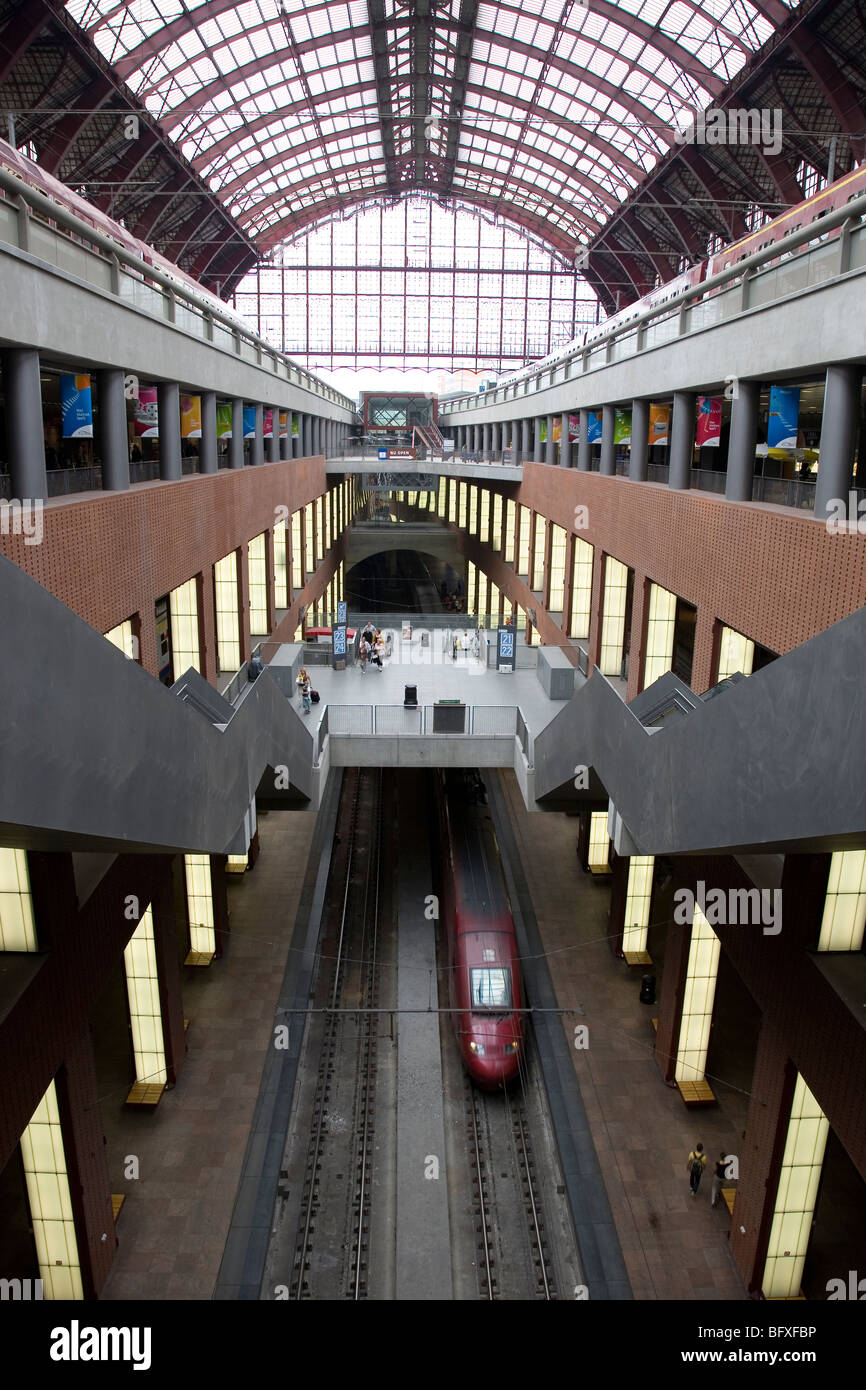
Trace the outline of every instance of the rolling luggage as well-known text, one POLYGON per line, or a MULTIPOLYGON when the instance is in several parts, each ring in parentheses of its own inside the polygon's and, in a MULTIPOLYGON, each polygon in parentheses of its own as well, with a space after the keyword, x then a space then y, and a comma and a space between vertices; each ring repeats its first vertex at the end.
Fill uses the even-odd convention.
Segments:
POLYGON ((318 691, 314 690, 311 690, 310 695, 311 700, 313 704, 319 703, 320 699, 320 695, 318 691))

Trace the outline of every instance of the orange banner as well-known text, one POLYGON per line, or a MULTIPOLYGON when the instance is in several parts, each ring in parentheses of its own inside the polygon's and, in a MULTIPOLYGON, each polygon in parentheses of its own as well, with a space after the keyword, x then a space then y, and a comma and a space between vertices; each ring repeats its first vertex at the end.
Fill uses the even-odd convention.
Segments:
POLYGON ((202 433, 201 406, 201 396, 192 396, 182 395, 180 399, 181 409, 181 435, 183 439, 194 438, 200 438, 202 433))

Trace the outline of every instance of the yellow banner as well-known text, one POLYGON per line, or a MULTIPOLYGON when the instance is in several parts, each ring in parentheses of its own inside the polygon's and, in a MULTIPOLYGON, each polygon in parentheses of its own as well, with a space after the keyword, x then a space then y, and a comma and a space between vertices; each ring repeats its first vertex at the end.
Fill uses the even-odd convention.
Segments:
POLYGON ((181 409, 181 435, 184 439, 201 437, 202 430, 201 413, 201 396, 192 396, 182 395, 180 399, 181 409))
POLYGON ((651 404, 649 410, 649 435, 648 442, 649 446, 668 443, 670 420, 670 407, 666 405, 659 405, 651 404))

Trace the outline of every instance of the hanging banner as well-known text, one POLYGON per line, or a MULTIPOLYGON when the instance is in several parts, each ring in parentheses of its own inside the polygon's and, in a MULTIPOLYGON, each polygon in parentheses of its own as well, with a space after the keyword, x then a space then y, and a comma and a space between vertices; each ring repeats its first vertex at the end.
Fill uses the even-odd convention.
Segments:
POLYGON ((273 437, 273 409, 265 409, 263 412, 263 438, 268 439, 273 437))
POLYGON ((295 438, 299 437, 299 417, 297 413, 293 413, 292 430, 292 436, 295 438))
POLYGON ((185 439, 202 437, 201 396, 193 396, 181 395, 180 399, 181 417, 181 437, 185 439))
POLYGON ((136 436, 143 438, 155 438, 159 437, 158 420, 157 387, 140 387, 139 396, 135 406, 134 427, 136 436))
POLYGON ((62 432, 64 438, 93 438, 93 424, 91 382, 89 374, 60 374, 61 390, 62 432))
POLYGON ((792 449, 797 448, 800 392, 800 388, 778 387, 771 387, 770 394, 768 430, 768 447, 773 448, 792 449))
POLYGON ((538 427, 538 436, 541 443, 546 443, 547 439, 547 424, 546 417, 543 417, 540 421, 538 427))
POLYGON ((697 400, 697 423, 696 442, 698 447, 718 447, 720 442, 722 415, 722 398, 699 396, 697 400))
POLYGON ((561 425, 561 416, 558 415, 554 417, 553 430, 553 440, 557 443, 561 442, 561 436, 562 432, 561 425))
POLYGON ((280 410, 278 420, 279 438, 286 438, 288 435, 288 421, 287 412, 280 410))
POLYGON ((569 415, 569 437, 570 441, 578 441, 580 437, 580 419, 579 415, 569 415))
POLYGON ((230 402, 219 402, 216 408, 216 430, 218 439, 231 439, 232 435, 232 406, 230 402))
POLYGON ((243 410, 243 439, 251 439, 255 438, 255 406, 251 405, 244 405, 243 410))
POLYGON ((659 405, 651 404, 649 410, 649 433, 648 442, 649 446, 667 444, 669 440, 670 416, 670 407, 666 405, 659 405))
POLYGON ((588 442, 591 444, 596 443, 600 443, 602 439, 602 415, 594 412, 589 412, 588 417, 588 442))
POLYGON ((617 409, 615 413, 614 436, 614 443, 618 445, 630 445, 631 441, 631 428, 632 414, 631 410, 621 410, 617 409))

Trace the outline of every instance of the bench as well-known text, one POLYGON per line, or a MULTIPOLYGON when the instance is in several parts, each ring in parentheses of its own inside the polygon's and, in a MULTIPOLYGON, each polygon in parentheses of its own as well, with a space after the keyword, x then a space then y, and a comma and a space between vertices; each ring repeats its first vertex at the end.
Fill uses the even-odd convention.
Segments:
POLYGON ((137 1081, 131 1088, 124 1104, 153 1108, 157 1106, 165 1088, 165 1083, 150 1083, 137 1081))
POLYGON ((677 1081, 677 1085, 684 1103, 690 1107, 715 1103, 716 1098, 706 1078, 698 1081, 677 1081))
POLYGON ((652 966, 652 959, 648 952, 645 950, 640 952, 628 951, 623 952, 623 957, 628 966, 652 966))

